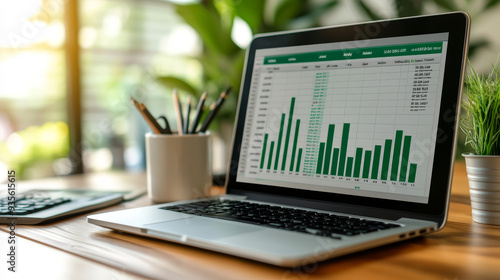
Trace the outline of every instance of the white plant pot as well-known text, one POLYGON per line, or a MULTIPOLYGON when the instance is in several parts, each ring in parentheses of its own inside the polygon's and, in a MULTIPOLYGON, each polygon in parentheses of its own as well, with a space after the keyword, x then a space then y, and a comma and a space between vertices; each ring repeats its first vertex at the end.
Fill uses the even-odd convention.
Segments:
POLYGON ((472 216, 474 221, 480 223, 496 225, 500 225, 500 156, 480 156, 472 154, 462 154, 464 157, 466 162, 467 178, 468 176, 470 194, 472 209, 472 216))

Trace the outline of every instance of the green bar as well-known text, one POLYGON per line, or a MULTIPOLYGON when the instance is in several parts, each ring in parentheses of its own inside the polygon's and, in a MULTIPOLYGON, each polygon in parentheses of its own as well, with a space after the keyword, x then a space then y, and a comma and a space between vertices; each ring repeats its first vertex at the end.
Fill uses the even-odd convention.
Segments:
POLYGON ((350 125, 349 123, 344 123, 343 127, 343 131, 342 140, 340 151, 339 165, 338 172, 337 176, 343 176, 344 174, 345 165, 348 141, 348 140, 350 125))
POLYGON ((264 140, 263 147, 261 155, 261 158, 260 169, 263 169, 265 157, 266 148, 267 144, 268 134, 265 134, 264 140))
POLYGON ((299 172, 300 168, 301 159, 302 153, 302 148, 299 148, 298 153, 297 163, 296 168, 296 172, 299 172))
POLYGON ((410 163, 409 171, 409 175, 408 182, 411 183, 415 183, 415 180, 417 168, 417 164, 412 163, 411 165, 410 163))
POLYGON ((283 172, 285 169, 286 161, 288 149, 290 135, 291 131, 293 115, 294 111, 295 98, 291 98, 291 102, 288 121, 287 127, 287 131, 285 141, 284 152, 282 160, 282 164, 281 169, 283 172))
POLYGON ((334 123, 329 125, 327 143, 326 148, 324 165, 323 172, 324 175, 328 175, 328 173, 330 169, 330 163, 332 152, 332 146, 334 134, 335 127, 334 123))
POLYGON ((364 148, 357 148, 356 151, 354 167, 354 172, 353 177, 359 178, 360 174, 361 164, 363 149, 364 148))
POLYGON ((325 143, 321 141, 320 146, 318 157, 317 167, 316 174, 321 174, 321 170, 323 162, 323 158, 325 146, 325 143))
POLYGON ((351 177, 352 171, 353 161, 353 157, 348 157, 347 160, 347 165, 345 175, 347 177, 351 177))
POLYGON ((336 50, 323 51, 304 53, 289 54, 285 55, 267 56, 264 59, 264 65, 275 64, 285 64, 311 62, 341 60, 362 59, 384 57, 390 57, 415 55, 442 53, 442 42, 430 42, 428 43, 419 43, 395 45, 369 47, 361 48, 355 48, 336 50))
POLYGON ((375 148, 373 160, 372 172, 371 179, 377 179, 379 167, 380 157, 381 149, 381 145, 376 145, 375 148))
POLYGON ((405 182, 406 180, 406 176, 408 168, 408 163, 410 150, 411 142, 411 136, 405 136, 404 139, 403 152, 401 162, 401 167, 400 171, 399 180, 401 182, 405 182))
POLYGON ((365 150, 365 154, 362 177, 366 179, 369 177, 369 173, 370 165, 371 161, 372 151, 367 150, 366 152, 365 150))
POLYGON ((390 154, 392 145, 392 140, 390 139, 386 139, 385 142, 383 160, 381 176, 381 180, 387 180, 389 167, 390 158, 390 154))
POLYGON ((285 116, 285 115, 283 112, 281 119, 280 129, 279 134, 277 148, 276 152, 276 156, 274 166, 274 170, 277 170, 278 168, 279 157, 280 153, 282 138, 284 126, 285 116))
POLYGON ((339 148, 334 148, 333 156, 333 160, 331 168, 331 170, 330 174, 332 175, 336 175, 338 162, 339 152, 339 148))
POLYGON ((274 146, 275 142, 273 141, 271 141, 271 143, 269 153, 268 160, 267 169, 271 170, 272 154, 273 154, 274 146))
POLYGON ((294 140, 292 150, 291 160, 290 167, 290 171, 293 171, 293 169, 295 157, 297 147, 298 137, 299 135, 300 119, 298 119, 296 120, 295 133, 294 140))
POLYGON ((397 129, 395 138, 393 155, 392 162, 391 173, 390 180, 392 181, 396 181, 398 173, 399 165, 401 150, 402 139, 403 131, 397 129))

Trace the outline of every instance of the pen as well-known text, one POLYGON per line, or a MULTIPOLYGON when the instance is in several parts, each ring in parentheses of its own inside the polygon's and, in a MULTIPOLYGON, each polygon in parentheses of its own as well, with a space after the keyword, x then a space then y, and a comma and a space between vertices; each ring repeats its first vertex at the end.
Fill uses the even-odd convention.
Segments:
POLYGON ((191 99, 189 96, 187 102, 186 116, 184 124, 184 129, 183 129, 184 134, 189 134, 188 130, 189 124, 189 120, 191 108, 191 99))
POLYGON ((195 115, 195 117, 191 126, 190 131, 191 134, 195 134, 196 133, 196 129, 203 113, 204 109, 204 105, 206 98, 207 94, 208 93, 204 92, 201 97, 198 103, 195 115))
POLYGON ((155 134, 161 134, 161 128, 154 118, 152 116, 147 109, 144 104, 141 104, 138 102, 133 98, 131 98, 135 106, 143 117, 147 124, 148 124, 155 134))
POLYGON ((217 113, 220 109, 230 91, 231 91, 231 87, 229 87, 224 91, 222 92, 219 98, 216 103, 211 105, 211 110, 205 119, 200 128, 199 132, 205 132, 217 113))
POLYGON ((177 92, 175 89, 174 91, 173 97, 174 101, 174 107, 176 111, 177 119, 177 127, 178 133, 179 135, 183 135, 183 123, 184 123, 182 114, 182 110, 179 98, 178 97, 177 92))

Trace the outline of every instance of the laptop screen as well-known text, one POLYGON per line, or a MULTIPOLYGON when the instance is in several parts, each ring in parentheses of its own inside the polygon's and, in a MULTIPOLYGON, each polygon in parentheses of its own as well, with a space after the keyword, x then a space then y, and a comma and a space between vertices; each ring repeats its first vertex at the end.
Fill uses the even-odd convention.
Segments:
POLYGON ((236 180, 237 182, 350 195, 423 203, 428 203, 437 137, 445 63, 449 33, 438 33, 367 40, 257 49, 254 57, 236 180))

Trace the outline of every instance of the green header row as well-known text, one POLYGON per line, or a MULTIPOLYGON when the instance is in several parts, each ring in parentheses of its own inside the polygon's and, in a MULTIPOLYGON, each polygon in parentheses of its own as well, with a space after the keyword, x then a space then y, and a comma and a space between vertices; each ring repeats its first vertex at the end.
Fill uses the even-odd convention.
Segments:
POLYGON ((388 57, 412 55, 432 54, 441 53, 443 42, 432 42, 428 43, 424 43, 370 47, 364 48, 359 48, 335 50, 294 54, 273 56, 266 56, 264 60, 264 65, 298 63, 323 61, 346 60, 368 58, 388 57))

